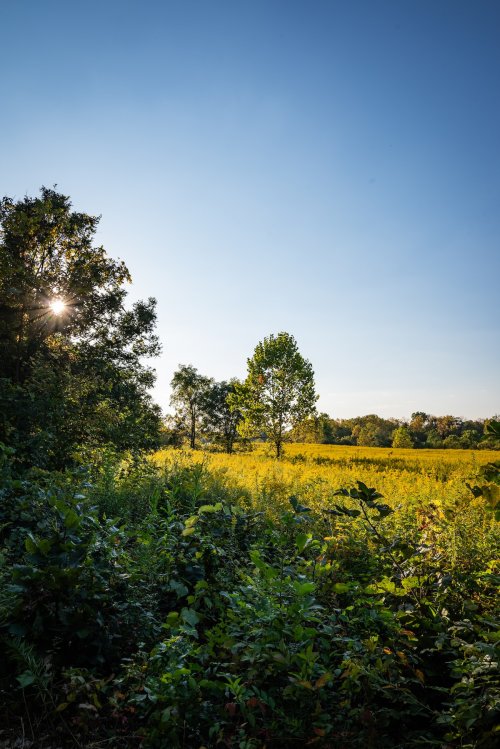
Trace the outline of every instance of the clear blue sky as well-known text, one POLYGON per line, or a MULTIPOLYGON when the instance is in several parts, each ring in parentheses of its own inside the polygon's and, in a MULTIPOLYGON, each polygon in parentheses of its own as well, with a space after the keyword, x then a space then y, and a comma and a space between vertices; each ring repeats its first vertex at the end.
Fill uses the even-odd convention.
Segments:
POLYGON ((315 369, 320 408, 339 418, 375 412, 385 416, 408 416, 415 410, 482 418, 500 411, 500 2, 496 0, 192 0, 152 2, 30 0, 0 4, 1 194, 19 198, 56 183, 79 210, 102 215, 99 238, 111 255, 125 260, 135 279, 130 298, 157 297, 163 354, 158 363, 157 401, 168 407, 170 378, 179 363, 192 363, 203 373, 219 379, 245 375, 246 359, 264 336, 284 330, 293 334, 315 369))

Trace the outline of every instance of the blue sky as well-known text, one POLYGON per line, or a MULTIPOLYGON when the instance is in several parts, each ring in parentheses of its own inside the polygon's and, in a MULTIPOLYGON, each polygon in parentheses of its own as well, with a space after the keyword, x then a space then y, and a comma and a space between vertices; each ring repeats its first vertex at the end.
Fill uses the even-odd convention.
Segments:
POLYGON ((32 0, 0 5, 1 194, 19 198, 56 183, 79 210, 102 215, 98 239, 112 256, 124 258, 134 278, 131 299, 155 296, 158 300, 158 329, 163 345, 155 397, 166 409, 171 376, 179 363, 192 363, 203 373, 219 379, 245 375, 246 359, 264 336, 284 330, 293 334, 315 369, 320 408, 338 418, 371 413, 404 418, 416 410, 481 418, 500 412, 500 330, 498 289, 500 266, 500 4, 495 0, 302 0, 223 0, 61 2, 32 0))

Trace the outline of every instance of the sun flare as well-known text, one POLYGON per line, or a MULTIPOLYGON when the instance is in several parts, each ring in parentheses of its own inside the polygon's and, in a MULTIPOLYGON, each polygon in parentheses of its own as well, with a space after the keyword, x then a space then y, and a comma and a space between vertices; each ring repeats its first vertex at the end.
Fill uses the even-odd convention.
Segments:
POLYGON ((66 309, 66 305, 65 302, 59 299, 54 299, 56 300, 51 301, 49 306, 53 314, 57 315, 61 315, 64 311, 66 309))

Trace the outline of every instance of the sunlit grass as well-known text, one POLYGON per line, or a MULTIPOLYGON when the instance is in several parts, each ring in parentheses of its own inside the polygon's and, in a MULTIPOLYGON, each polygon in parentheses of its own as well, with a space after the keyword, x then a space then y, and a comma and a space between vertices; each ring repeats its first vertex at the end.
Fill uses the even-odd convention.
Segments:
MULTIPOLYGON (((463 450, 418 450, 301 444, 287 445, 285 457, 278 461, 271 455, 268 445, 258 445, 250 452, 230 455, 199 450, 166 449, 156 454, 155 461, 175 474, 181 468, 199 465, 203 470, 201 501, 211 502, 229 498, 250 511, 258 511, 277 521, 284 511, 290 510, 290 497, 294 496, 313 511, 310 518, 319 534, 334 535, 338 540, 346 531, 358 544, 372 543, 358 522, 331 520, 331 516, 323 512, 341 500, 334 492, 341 487, 350 488, 360 481, 378 490, 396 511, 384 521, 384 531, 390 537, 421 537, 422 543, 427 543, 451 565, 464 568, 498 558, 500 541, 498 525, 482 497, 475 498, 467 486, 474 483, 481 466, 499 458, 498 452, 463 450)), ((355 507, 352 500, 342 498, 342 504, 355 507)))
POLYGON ((278 461, 271 456, 269 446, 259 445, 249 452, 230 455, 199 450, 194 451, 169 449, 158 452, 154 459, 159 463, 203 463, 207 468, 232 485, 241 488, 253 505, 272 513, 287 504, 290 494, 296 495, 316 509, 320 509, 332 501, 333 492, 338 488, 353 486, 358 479, 378 489, 391 504, 416 505, 420 506, 435 503, 444 506, 473 498, 465 482, 473 481, 481 465, 499 458, 496 451, 383 449, 379 448, 305 444, 287 445, 284 459, 278 461))

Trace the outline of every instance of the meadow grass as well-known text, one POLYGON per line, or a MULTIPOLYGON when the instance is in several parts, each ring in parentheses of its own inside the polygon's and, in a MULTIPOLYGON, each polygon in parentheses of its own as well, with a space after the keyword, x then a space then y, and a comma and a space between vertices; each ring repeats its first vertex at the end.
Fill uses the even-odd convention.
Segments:
POLYGON ((465 483, 474 481, 481 466, 499 458, 496 451, 387 449, 381 448, 308 444, 289 444, 281 461, 274 458, 269 445, 259 444, 251 452, 240 452, 230 455, 199 450, 193 451, 170 449, 159 451, 154 458, 159 465, 187 465, 200 463, 212 474, 236 492, 241 491, 242 497, 255 508, 272 515, 286 505, 290 496, 294 495, 313 509, 321 510, 332 501, 333 492, 341 487, 351 487, 359 480, 381 492, 391 505, 416 505, 423 507, 435 504, 445 508, 452 506, 458 501, 471 500, 472 496, 465 483))
POLYGON ((475 485, 480 467, 499 458, 497 451, 449 450, 418 450, 306 444, 287 444, 285 455, 279 461, 273 456, 269 445, 259 443, 253 450, 230 455, 199 450, 166 449, 155 454, 155 462, 173 475, 183 468, 199 467, 199 502, 214 502, 220 499, 238 504, 247 510, 260 512, 276 522, 290 507, 290 497, 294 496, 312 510, 311 521, 320 535, 349 536, 353 543, 371 544, 360 519, 354 522, 333 518, 325 512, 337 503, 353 508, 357 506, 355 501, 336 496, 336 489, 354 487, 359 480, 380 492, 395 512, 384 520, 383 528, 387 538, 417 538, 447 559, 450 566, 464 569, 481 568, 487 560, 499 560, 499 526, 482 497, 474 497, 467 484, 475 485))

